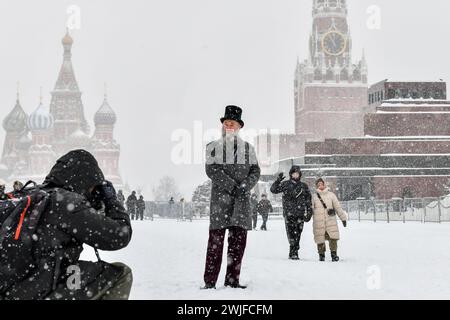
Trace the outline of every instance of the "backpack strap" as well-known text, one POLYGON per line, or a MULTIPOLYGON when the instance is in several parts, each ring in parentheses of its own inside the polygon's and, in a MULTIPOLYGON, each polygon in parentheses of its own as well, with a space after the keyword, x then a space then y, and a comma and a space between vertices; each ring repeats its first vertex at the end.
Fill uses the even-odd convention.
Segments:
POLYGON ((100 256, 97 248, 94 248, 95 253, 98 260, 98 262, 102 262, 102 260, 100 256))
POLYGON ((317 195, 323 206, 326 210, 328 209, 325 203, 318 192, 317 191, 317 195))
POLYGON ((0 245, 1 245, 11 229, 12 229, 14 224, 18 217, 20 217, 23 207, 19 204, 18 204, 2 224, 1 223, 0 230, 0 245))
POLYGON ((42 214, 46 209, 49 204, 50 196, 50 192, 38 189, 40 193, 36 195, 34 200, 35 202, 33 209, 30 215, 27 229, 31 232, 32 232, 36 229, 42 214))
POLYGON ((29 180, 29 181, 25 183, 25 184, 20 190, 20 192, 24 191, 30 184, 33 184, 33 187, 31 188, 35 188, 37 187, 37 183, 31 180, 29 180))
POLYGON ((27 196, 27 203, 25 207, 21 213, 20 216, 19 222, 15 233, 14 240, 19 240, 19 238, 21 231, 25 215, 30 207, 31 203, 31 197, 29 196, 27 196))

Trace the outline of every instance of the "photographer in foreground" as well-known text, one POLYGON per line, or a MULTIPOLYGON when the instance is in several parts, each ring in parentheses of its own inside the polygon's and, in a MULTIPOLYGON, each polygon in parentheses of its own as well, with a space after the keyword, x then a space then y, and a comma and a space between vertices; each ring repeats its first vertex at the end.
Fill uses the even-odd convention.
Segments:
MULTIPOLYGON (((24 211, 26 217, 31 217, 19 222, 16 232, 16 238, 11 240, 14 246, 3 247, 0 259, 9 262, 9 270, 4 265, 0 270, 0 299, 17 300, 37 300, 41 299, 62 300, 77 300, 128 299, 132 283, 132 274, 130 268, 120 263, 109 264, 100 260, 97 250, 114 251, 126 247, 131 240, 132 232, 129 216, 118 199, 113 185, 106 180, 96 160, 88 151, 76 150, 70 152, 58 160, 41 186, 21 189, 22 195, 16 193, 17 200, 28 198, 28 205, 24 211), (99 262, 79 261, 84 245, 92 246, 96 251, 99 262), (32 235, 32 243, 26 241, 26 236, 33 222, 37 224, 32 235), (37 192, 45 195, 37 205, 30 201, 37 192), (7 276, 7 272, 24 275, 14 277, 14 284, 7 276), (24 271, 22 261, 30 261, 24 271), (33 216, 39 217, 37 222, 32 220, 33 216), (25 246, 31 246, 29 251, 24 250, 25 246), (23 245, 21 250, 17 244, 23 245), (45 206, 41 206, 45 199, 45 206)), ((6 234, 0 244, 3 245, 8 239, 6 234)))

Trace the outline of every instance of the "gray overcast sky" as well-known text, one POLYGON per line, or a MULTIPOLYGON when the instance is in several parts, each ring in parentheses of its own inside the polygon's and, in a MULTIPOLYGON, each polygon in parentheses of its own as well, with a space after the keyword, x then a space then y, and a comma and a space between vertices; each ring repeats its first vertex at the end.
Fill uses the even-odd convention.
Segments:
MULTIPOLYGON (((85 111, 92 124, 92 117, 102 102, 104 81, 108 82, 109 100, 119 117, 115 136, 122 146, 121 169, 124 179, 134 186, 145 186, 149 190, 164 174, 176 177, 183 195, 189 198, 195 186, 207 179, 202 165, 178 166, 171 163, 171 134, 175 129, 184 128, 192 131, 194 120, 201 120, 206 128, 217 128, 225 105, 233 103, 243 106, 245 123, 252 128, 276 128, 286 131, 293 131, 293 74, 297 57, 306 58, 308 50, 307 46, 312 20, 311 16, 312 0, 87 0, 83 1, 49 0, 1 0, 0 5, 0 96, 1 110, 5 115, 13 107, 15 100, 16 80, 21 82, 21 102, 28 113, 36 108, 39 98, 39 86, 43 86, 47 106, 62 60, 61 39, 65 33, 66 9, 73 4, 81 7, 81 29, 71 32, 74 38, 73 61, 78 82, 83 94, 85 111)), ((350 26, 353 39, 353 57, 358 60, 365 47, 369 68, 369 81, 373 83, 386 78, 407 79, 439 79, 450 80, 449 58, 450 0, 348 0, 350 26), (381 9, 381 30, 370 30, 365 26, 369 15, 365 12, 370 5, 378 5, 381 9)), ((5 139, 1 129, 0 138, 5 139)))

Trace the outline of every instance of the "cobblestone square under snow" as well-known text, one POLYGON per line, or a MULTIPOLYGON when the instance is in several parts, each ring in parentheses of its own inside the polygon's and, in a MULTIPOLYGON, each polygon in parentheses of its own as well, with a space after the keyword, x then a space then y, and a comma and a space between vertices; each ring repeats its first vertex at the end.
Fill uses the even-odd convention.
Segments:
MULTIPOLYGON (((283 299, 450 299, 450 251, 446 247, 450 232, 450 224, 393 223, 351 222, 346 229, 340 226, 342 239, 339 244, 340 263, 331 262, 328 250, 326 262, 319 262, 312 234, 312 224, 307 224, 302 236, 300 255, 301 262, 287 260, 288 249, 283 220, 270 220, 268 225, 269 231, 250 231, 242 269, 241 282, 249 286, 247 290, 225 289, 223 284, 226 259, 224 259, 217 290, 201 291, 208 232, 208 221, 180 222, 169 220, 133 221, 134 232, 131 244, 120 252, 101 252, 102 258, 109 262, 119 261, 128 264, 133 269, 134 281, 130 299, 260 299, 264 300, 283 299)), ((86 247, 82 258, 96 260, 92 248, 86 247)))

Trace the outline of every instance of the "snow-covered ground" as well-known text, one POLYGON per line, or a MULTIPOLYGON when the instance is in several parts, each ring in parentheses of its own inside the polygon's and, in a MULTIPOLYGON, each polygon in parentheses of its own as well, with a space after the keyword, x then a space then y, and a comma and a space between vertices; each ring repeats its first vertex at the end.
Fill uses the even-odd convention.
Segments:
MULTIPOLYGON (((248 290, 236 290, 223 287, 225 258, 217 290, 209 291, 198 290, 203 283, 202 279, 208 233, 208 220, 198 220, 191 223, 168 220, 133 222, 134 234, 131 244, 126 249, 116 252, 101 252, 103 260, 112 262, 119 261, 127 264, 133 269, 134 281, 131 299, 218 299, 222 300, 235 299, 393 299, 450 299, 450 224, 392 223, 350 222, 348 229, 341 228, 341 239, 339 246, 340 263, 332 263, 327 251, 327 262, 319 262, 312 236, 312 224, 307 224, 302 237, 301 261, 291 261, 287 260, 288 246, 282 219, 269 221, 269 232, 255 231, 249 233, 247 249, 242 268, 241 283, 249 285, 248 290)), ((92 249, 86 248, 82 258, 96 260, 92 249)))

